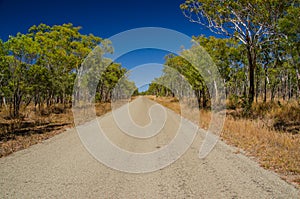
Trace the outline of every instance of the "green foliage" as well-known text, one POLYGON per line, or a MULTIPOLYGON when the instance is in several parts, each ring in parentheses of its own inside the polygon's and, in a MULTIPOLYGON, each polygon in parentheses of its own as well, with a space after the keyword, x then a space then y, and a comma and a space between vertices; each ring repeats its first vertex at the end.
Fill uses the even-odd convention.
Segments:
MULTIPOLYGON (((67 24, 50 26, 43 24, 29 28, 28 33, 24 34, 19 33, 15 36, 10 36, 8 40, 3 43, 0 39, 0 101, 10 112, 10 116, 15 118, 20 117, 20 109, 26 107, 32 100, 39 111, 43 110, 45 103, 48 107, 54 104, 60 103, 64 106, 70 104, 72 97, 74 82, 77 73, 83 71, 81 65, 89 53, 96 47, 94 54, 99 55, 98 59, 91 59, 96 67, 89 71, 86 81, 90 83, 105 89, 105 101, 109 100, 111 90, 121 76, 125 74, 126 70, 119 64, 113 64, 103 73, 103 69, 98 75, 93 71, 103 68, 106 63, 110 63, 111 61, 103 58, 103 54, 107 52, 112 52, 111 42, 95 36, 91 34, 89 35, 82 35, 79 31, 82 27, 74 27, 71 23, 67 24), (99 82, 101 76, 103 81, 99 82), (101 42, 101 47, 97 45, 101 42)), ((101 94, 97 94, 98 98, 102 99, 104 95, 103 90, 101 94)), ((131 81, 130 86, 135 87, 131 81)))
MULTIPOLYGON (((193 37, 193 39, 203 47, 199 47, 196 43, 191 49, 182 51, 180 56, 170 55, 166 56, 166 61, 162 76, 154 82, 162 83, 162 85, 166 85, 166 82, 172 82, 169 86, 173 92, 172 93, 180 98, 182 97, 178 90, 187 90, 185 89, 180 89, 183 84, 183 80, 176 74, 179 73, 192 87, 192 88, 200 106, 205 108, 211 103, 210 98, 212 93, 209 93, 209 87, 212 88, 211 81, 212 74, 213 75, 221 74, 221 78, 224 79, 227 90, 232 92, 238 95, 243 86, 240 81, 245 82, 245 74, 241 67, 243 55, 240 51, 240 44, 233 39, 219 39, 212 37, 207 38, 203 36, 193 37), (216 62, 216 68, 212 67, 212 61, 216 62), (212 60, 210 62, 209 54, 212 60), (187 59, 193 62, 191 64, 187 59), (219 70, 217 71, 211 71, 213 70, 219 70)), ((159 85, 152 83, 149 88, 149 92, 158 96, 165 96, 172 92, 170 92, 159 85)), ((182 93, 186 97, 191 97, 192 93, 182 93)), ((219 78, 216 75, 215 79, 219 78)), ((224 82, 221 79, 220 82, 224 82)))
POLYGON ((229 96, 229 101, 227 105, 227 108, 231 109, 235 109, 239 107, 240 101, 240 97, 237 95, 233 94, 229 96))
POLYGON ((133 91, 137 89, 134 83, 134 82, 129 81, 127 76, 126 75, 127 70, 126 69, 121 67, 121 64, 117 63, 111 63, 101 75, 101 80, 98 85, 97 88, 98 99, 96 99, 96 100, 104 102, 110 101, 112 97, 112 91, 116 86, 118 83, 121 87, 122 93, 126 96, 130 96, 132 95, 131 91, 133 91))
MULTIPOLYGON (((285 100, 299 99, 300 84, 299 65, 298 61, 293 62, 294 58, 289 49, 291 45, 286 45, 287 40, 281 38, 280 42, 274 42, 272 46, 269 44, 261 45, 261 47, 257 52, 257 62, 255 70, 255 82, 256 100, 266 99, 268 98, 272 101, 281 98, 285 100)), ((197 42, 208 52, 212 59, 216 64, 218 71, 225 82, 226 90, 226 94, 228 101, 227 107, 232 109, 243 108, 243 116, 250 116, 252 112, 252 104, 248 97, 249 79, 249 69, 247 65, 247 53, 243 44, 234 39, 220 39, 213 37, 206 38, 205 36, 192 37, 197 42)), ((176 71, 184 77, 192 86, 201 107, 206 107, 209 103, 210 94, 208 91, 206 78, 210 74, 200 74, 193 64, 184 59, 189 54, 189 50, 185 50, 181 52, 181 56, 170 55, 166 56, 165 66, 162 76, 154 81, 150 86, 147 93, 159 96, 177 95, 180 99, 180 95, 177 91, 180 87, 182 83, 174 71, 176 71), (168 88, 161 86, 168 84, 165 82, 171 82, 168 88)), ((200 67, 208 67, 204 62, 200 67)), ((183 96, 190 96, 187 93, 183 96)), ((202 60, 196 59, 194 62, 202 60)), ((294 45, 296 44, 288 43, 294 45)))
MULTIPOLYGON (((299 30, 299 17, 295 17, 299 12, 299 1, 287 0, 289 1, 273 0, 268 1, 254 0, 247 1, 243 0, 232 1, 234 0, 187 0, 179 6, 182 9, 183 13, 190 21, 195 22, 207 27, 213 32, 235 38, 243 44, 247 53, 247 57, 249 77, 248 79, 249 83, 248 99, 250 104, 253 102, 255 94, 255 83, 257 83, 255 76, 255 72, 257 63, 257 57, 259 54, 259 48, 265 43, 271 45, 284 36, 278 30, 278 21, 280 22, 282 31, 285 30, 285 34, 289 34, 293 31, 292 35, 299 30), (292 24, 291 32, 287 31, 287 26, 292 24)), ((225 76, 227 71, 223 71, 225 76)))

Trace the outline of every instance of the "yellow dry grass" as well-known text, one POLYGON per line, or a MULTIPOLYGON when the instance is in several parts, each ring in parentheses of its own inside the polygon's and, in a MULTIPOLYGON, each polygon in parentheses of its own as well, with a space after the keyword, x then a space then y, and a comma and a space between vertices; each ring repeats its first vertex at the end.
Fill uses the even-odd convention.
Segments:
MULTIPOLYGON (((27 148, 32 145, 39 143, 56 135, 64 131, 68 128, 74 127, 74 123, 73 114, 71 108, 67 108, 63 110, 62 107, 54 107, 62 111, 58 113, 51 112, 45 115, 38 114, 34 111, 34 107, 29 106, 27 109, 22 111, 22 115, 25 115, 25 118, 16 120, 7 119, 8 113, 4 110, 0 110, 0 157, 6 156, 14 152, 27 148)), ((100 116, 110 111, 111 109, 110 103, 95 103, 96 116, 100 116)))

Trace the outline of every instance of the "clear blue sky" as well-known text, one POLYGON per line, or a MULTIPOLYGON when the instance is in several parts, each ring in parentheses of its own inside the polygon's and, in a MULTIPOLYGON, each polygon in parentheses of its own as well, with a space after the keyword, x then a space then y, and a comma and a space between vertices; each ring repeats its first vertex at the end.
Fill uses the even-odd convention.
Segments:
MULTIPOLYGON (((97 36, 104 38, 108 38, 120 32, 135 28, 144 27, 160 27, 172 29, 183 33, 189 36, 204 34, 208 36, 211 35, 211 32, 197 24, 189 22, 182 14, 179 5, 185 0, 93 0, 87 0, 81 1, 75 0, 71 1, 57 0, 26 0, 0 0, 0 38, 5 41, 9 35, 14 35, 18 32, 25 33, 30 26, 45 23, 49 25, 53 25, 67 23, 72 23, 76 26, 82 26, 81 34, 87 34, 92 33, 97 36)), ((167 53, 159 50, 151 50, 147 49, 133 52, 121 57, 117 61, 122 63, 123 66, 129 69, 141 64, 152 63, 164 63, 163 57, 167 53)))

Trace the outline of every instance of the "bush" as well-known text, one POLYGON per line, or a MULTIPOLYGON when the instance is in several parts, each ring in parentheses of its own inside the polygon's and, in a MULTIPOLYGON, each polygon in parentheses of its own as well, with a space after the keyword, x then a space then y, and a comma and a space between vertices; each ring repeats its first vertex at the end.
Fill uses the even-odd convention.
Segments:
POLYGON ((234 95, 230 95, 229 98, 229 102, 227 104, 227 108, 230 109, 235 109, 239 107, 240 103, 239 104, 239 99, 240 99, 238 95, 232 94, 234 95))
POLYGON ((294 134, 299 133, 300 129, 300 107, 298 104, 292 103, 284 105, 279 109, 273 113, 274 120, 274 124, 273 125, 276 130, 279 130, 293 133, 294 134))

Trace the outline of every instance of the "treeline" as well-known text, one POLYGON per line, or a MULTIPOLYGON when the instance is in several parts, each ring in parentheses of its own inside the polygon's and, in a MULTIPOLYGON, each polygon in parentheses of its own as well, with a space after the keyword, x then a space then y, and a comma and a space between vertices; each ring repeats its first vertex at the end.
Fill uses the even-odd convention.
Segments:
MULTIPOLYGON (((206 26, 216 33, 221 33, 228 37, 222 38, 200 36, 192 38, 208 52, 218 68, 219 72, 224 80, 226 88, 226 96, 230 101, 233 106, 240 104, 247 107, 251 106, 252 102, 260 100, 264 102, 268 101, 281 100, 287 101, 292 99, 299 100, 300 92, 300 58, 299 54, 300 40, 299 34, 300 24, 300 16, 299 1, 268 1, 264 2, 252 1, 194 1, 190 0, 181 5, 184 14, 192 21, 206 26)), ((170 55, 166 57, 166 61, 163 76, 154 82, 162 82, 173 77, 168 67, 175 69, 186 78, 193 88, 201 106, 205 107, 209 105, 210 94, 201 74, 197 71, 195 67, 181 56, 170 55)), ((149 86, 148 94, 163 95, 173 95, 170 90, 159 84, 154 83, 149 86)))
MULTIPOLYGON (((24 34, 19 33, 14 36, 10 36, 8 40, 4 42, 0 40, 0 103, 1 107, 7 110, 11 118, 15 118, 20 117, 21 108, 25 108, 30 104, 34 104, 35 110, 40 111, 46 108, 60 104, 65 108, 71 105, 73 91, 74 81, 82 63, 87 56, 100 42, 107 43, 101 38, 91 34, 87 35, 80 34, 81 27, 74 27, 71 23, 67 24, 50 26, 43 24, 29 28, 28 32, 24 34)), ((97 86, 96 100, 101 102, 110 100, 111 94, 111 90, 121 77, 126 73, 126 69, 117 63, 111 63, 103 73, 99 75, 103 78, 98 79, 97 86)), ((104 46, 99 46, 105 52, 112 52, 112 47, 104 46)), ((131 86, 135 87, 134 83, 130 82, 131 86)))

